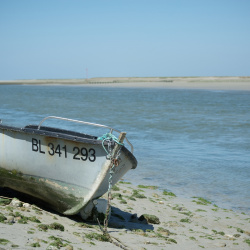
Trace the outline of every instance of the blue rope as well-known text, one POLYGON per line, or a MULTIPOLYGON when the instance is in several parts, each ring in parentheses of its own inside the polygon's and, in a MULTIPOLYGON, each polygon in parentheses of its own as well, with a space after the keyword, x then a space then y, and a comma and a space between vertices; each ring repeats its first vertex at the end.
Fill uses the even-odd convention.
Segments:
POLYGON ((106 149, 104 145, 104 142, 107 141, 113 141, 117 143, 118 144, 123 146, 124 144, 119 142, 117 136, 116 138, 113 134, 109 133, 107 133, 102 136, 97 138, 97 140, 102 140, 102 145, 107 154, 109 155, 109 153, 106 149))

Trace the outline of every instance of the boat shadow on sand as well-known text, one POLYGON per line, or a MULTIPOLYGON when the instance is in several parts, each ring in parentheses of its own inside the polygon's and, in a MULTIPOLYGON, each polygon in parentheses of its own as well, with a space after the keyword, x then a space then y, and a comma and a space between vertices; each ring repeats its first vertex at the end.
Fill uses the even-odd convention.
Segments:
POLYGON ((154 226, 153 225, 148 223, 146 219, 145 219, 143 215, 139 217, 137 217, 137 214, 133 214, 128 212, 123 211, 116 207, 112 206, 111 211, 112 209, 111 216, 109 222, 109 228, 121 228, 131 230, 135 230, 140 229, 144 231, 149 230, 154 230, 154 226))
MULTIPOLYGON (((137 217, 137 214, 133 214, 122 210, 115 206, 111 206, 111 214, 108 225, 108 232, 116 231, 118 229, 133 230, 137 230, 139 229, 144 231, 149 230, 154 230, 154 226, 148 222, 143 216, 137 217)), ((83 220, 78 214, 76 215, 67 216, 59 213, 57 211, 53 210, 43 201, 27 194, 22 193, 8 188, 4 188, 0 187, 0 198, 6 198, 11 200, 15 198, 23 203, 27 203, 53 215, 67 218, 75 222, 75 223, 79 223, 83 222, 90 225, 98 225, 98 223, 94 221, 88 220, 83 220)), ((103 226, 103 221, 104 220, 100 219, 101 226, 103 226)))

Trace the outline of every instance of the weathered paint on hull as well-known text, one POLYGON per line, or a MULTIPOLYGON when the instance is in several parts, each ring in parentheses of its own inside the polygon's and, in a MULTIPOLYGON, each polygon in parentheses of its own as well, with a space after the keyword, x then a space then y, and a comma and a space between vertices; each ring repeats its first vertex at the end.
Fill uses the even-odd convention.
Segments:
POLYGON ((0 168, 0 186, 4 187, 8 187, 13 189, 30 195, 45 201, 55 210, 61 213, 63 213, 73 207, 75 207, 83 202, 83 199, 75 197, 73 194, 68 194, 63 190, 63 186, 58 185, 58 183, 54 182, 54 185, 48 185, 48 180, 41 178, 31 177, 18 173, 14 170, 10 171, 0 168))
MULTIPOLYGON (((96 141, 94 143, 75 140, 64 139, 60 136, 47 136, 42 134, 30 133, 30 131, 22 130, 4 129, 0 128, 0 186, 11 188, 38 198, 48 203, 54 209, 64 214, 70 215, 78 213, 89 201, 97 198, 104 194, 108 189, 109 170, 110 160, 106 160, 106 154, 100 142, 96 141)), ((119 166, 115 168, 115 172, 113 176, 113 184, 117 182, 128 170, 136 167, 136 160, 128 150, 123 147, 121 151, 119 166)))

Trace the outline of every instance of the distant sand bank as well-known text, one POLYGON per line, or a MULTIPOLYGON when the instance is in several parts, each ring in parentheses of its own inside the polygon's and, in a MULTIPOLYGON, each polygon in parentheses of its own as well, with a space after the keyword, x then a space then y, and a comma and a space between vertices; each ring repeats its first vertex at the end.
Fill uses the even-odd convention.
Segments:
POLYGON ((107 87, 120 87, 151 88, 162 88, 185 89, 200 89, 223 90, 250 90, 250 77, 146 77, 142 78, 138 77, 132 77, 114 78, 101 78, 79 79, 58 79, 24 80, 20 80, 0 81, 0 85, 78 85, 94 87, 93 86, 100 87, 98 86, 107 87))

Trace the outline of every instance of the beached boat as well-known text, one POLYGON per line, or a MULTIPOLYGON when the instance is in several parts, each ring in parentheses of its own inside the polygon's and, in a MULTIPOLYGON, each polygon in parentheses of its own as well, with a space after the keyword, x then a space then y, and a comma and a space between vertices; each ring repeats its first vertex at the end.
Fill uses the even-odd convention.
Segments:
POLYGON ((129 169, 135 169, 137 165, 137 161, 133 154, 133 145, 124 137, 131 149, 129 150, 113 136, 113 130, 121 134, 120 140, 126 134, 107 126, 54 116, 50 116, 43 119, 39 125, 30 125, 20 128, 5 125, 0 121, 0 186, 10 188, 31 195, 44 201, 57 211, 66 215, 71 215, 83 212, 86 207, 92 208, 92 201, 100 197, 107 192, 110 187, 111 181, 113 186, 129 169), (81 133, 51 127, 41 126, 46 119, 57 119, 105 128, 111 131, 101 138, 81 133), (114 169, 110 174, 110 168, 114 169))

